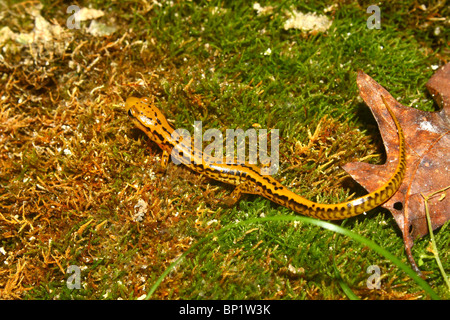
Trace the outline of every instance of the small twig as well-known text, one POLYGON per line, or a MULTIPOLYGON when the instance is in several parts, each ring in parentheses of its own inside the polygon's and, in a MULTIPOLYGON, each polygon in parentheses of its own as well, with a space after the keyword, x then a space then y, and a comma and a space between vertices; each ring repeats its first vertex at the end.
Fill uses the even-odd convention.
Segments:
POLYGON ((427 221, 430 237, 432 247, 432 251, 441 273, 447 286, 450 292, 450 282, 447 276, 440 260, 435 240, 431 223, 431 220, 428 207, 428 200, 435 195, 448 189, 450 186, 448 186, 444 188, 435 192, 434 192, 427 196, 425 196, 421 194, 424 199, 425 203, 425 210, 427 221))

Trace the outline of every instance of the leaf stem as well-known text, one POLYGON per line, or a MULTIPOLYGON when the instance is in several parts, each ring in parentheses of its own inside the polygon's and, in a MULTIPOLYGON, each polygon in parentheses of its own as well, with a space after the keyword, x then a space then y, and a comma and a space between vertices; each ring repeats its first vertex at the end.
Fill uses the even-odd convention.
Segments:
POLYGON ((446 274, 441 262, 433 232, 428 206, 428 200, 435 195, 439 193, 443 192, 449 188, 450 188, 450 186, 448 186, 444 188, 435 192, 434 192, 427 196, 425 196, 421 194, 424 199, 425 203, 425 210, 430 237, 432 248, 432 252, 437 263, 442 276, 450 292, 450 282, 448 277, 446 274))

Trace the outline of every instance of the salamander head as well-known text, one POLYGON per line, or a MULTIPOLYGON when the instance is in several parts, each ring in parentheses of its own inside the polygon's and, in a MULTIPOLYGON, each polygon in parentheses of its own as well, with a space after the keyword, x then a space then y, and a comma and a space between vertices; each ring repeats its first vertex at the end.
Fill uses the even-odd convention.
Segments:
POLYGON ((171 135, 173 129, 167 121, 166 117, 162 113, 152 102, 149 98, 144 97, 144 98, 129 97, 126 101, 126 107, 128 111, 128 115, 137 127, 146 133, 150 139, 160 145, 165 142, 167 138, 171 135))

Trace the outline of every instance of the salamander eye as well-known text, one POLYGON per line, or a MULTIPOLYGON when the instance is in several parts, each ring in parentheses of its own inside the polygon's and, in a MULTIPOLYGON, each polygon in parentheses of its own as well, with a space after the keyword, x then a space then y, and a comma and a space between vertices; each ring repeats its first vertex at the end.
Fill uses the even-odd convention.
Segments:
POLYGON ((132 112, 131 107, 128 111, 128 116, 131 118, 135 117, 134 116, 132 112))

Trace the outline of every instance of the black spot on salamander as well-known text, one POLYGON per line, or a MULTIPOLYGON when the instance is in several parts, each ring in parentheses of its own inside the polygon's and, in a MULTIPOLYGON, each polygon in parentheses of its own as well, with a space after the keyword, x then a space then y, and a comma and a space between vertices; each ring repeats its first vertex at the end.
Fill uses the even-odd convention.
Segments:
POLYGON ((269 183, 272 182, 270 180, 267 176, 263 176, 263 179, 269 183))
POLYGON ((290 202, 295 204, 296 203, 293 199, 288 197, 289 196, 282 195, 278 195, 278 199, 279 199, 285 202, 290 202))
POLYGON ((155 131, 154 134, 162 141, 164 141, 165 140, 162 135, 155 131))
POLYGON ((262 187, 264 187, 264 185, 260 182, 256 180, 254 180, 254 182, 257 186, 262 187))
POLYGON ((168 148, 173 148, 173 145, 169 144, 171 143, 166 142, 162 142, 162 145, 167 147, 168 148))

